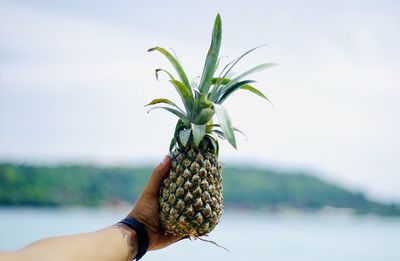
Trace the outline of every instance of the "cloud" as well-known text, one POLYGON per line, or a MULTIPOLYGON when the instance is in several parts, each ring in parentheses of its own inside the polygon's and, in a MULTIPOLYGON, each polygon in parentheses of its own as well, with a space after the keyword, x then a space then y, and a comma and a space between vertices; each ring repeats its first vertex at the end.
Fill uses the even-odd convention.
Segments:
MULTIPOLYGON (((400 108, 399 51, 400 38, 396 32, 399 18, 391 8, 363 9, 350 5, 346 7, 324 7, 315 3, 299 11, 297 6, 257 2, 247 10, 239 2, 223 10, 224 36, 222 55, 234 56, 255 45, 266 42, 271 45, 244 60, 236 71, 267 61, 278 62, 283 66, 254 75, 258 86, 268 94, 275 105, 271 106, 248 93, 237 94, 226 104, 235 124, 247 134, 249 140, 245 142, 239 138, 239 150, 235 151, 222 141, 222 161, 235 160, 277 164, 284 166, 311 168, 329 178, 355 188, 363 188, 375 196, 400 200, 399 190, 393 185, 400 183, 398 173, 400 166, 394 155, 400 155, 398 112, 400 108), (239 12, 242 19, 237 19, 239 12)), ((200 74, 209 42, 210 18, 215 10, 202 6, 208 13, 194 22, 187 18, 197 15, 197 4, 181 14, 188 22, 180 23, 182 17, 172 17, 164 10, 172 10, 174 6, 162 5, 161 10, 153 10, 151 5, 135 6, 139 11, 134 15, 117 4, 107 17, 104 6, 94 7, 89 15, 75 8, 78 2, 70 1, 70 7, 44 6, 2 2, 0 20, 0 55, 5 58, 0 60, 0 158, 39 161, 83 160, 103 163, 126 162, 154 159, 166 153, 176 119, 163 112, 153 112, 149 116, 143 106, 152 98, 167 97, 180 101, 165 80, 154 81, 154 68, 171 68, 161 55, 146 53, 146 49, 157 44, 167 47, 174 46, 190 75, 195 76, 200 74)))

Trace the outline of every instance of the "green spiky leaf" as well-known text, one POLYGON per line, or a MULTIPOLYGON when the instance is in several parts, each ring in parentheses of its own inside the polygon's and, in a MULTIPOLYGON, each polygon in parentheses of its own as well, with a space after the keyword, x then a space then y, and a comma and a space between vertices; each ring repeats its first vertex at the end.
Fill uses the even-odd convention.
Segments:
POLYGON ((157 51, 158 51, 164 55, 170 62, 173 66, 178 74, 183 84, 189 87, 190 87, 190 85, 187 77, 185 72, 180 64, 176 58, 166 50, 163 48, 159 47, 149 48, 148 52, 157 51))
POLYGON ((171 140, 169 148, 170 153, 171 153, 176 144, 176 139, 174 136, 171 140))
POLYGON ((211 94, 210 100, 214 102, 217 101, 220 96, 228 89, 233 85, 240 81, 243 78, 250 74, 278 65, 274 63, 264 63, 266 64, 261 64, 250 69, 240 74, 227 83, 225 86, 221 87, 216 86, 212 93, 211 94))
POLYGON ((265 63, 256 66, 240 74, 231 80, 225 87, 226 88, 233 84, 237 82, 241 79, 253 73, 261 71, 278 65, 279 64, 273 63, 265 63))
POLYGON ((191 91, 190 87, 186 86, 179 81, 177 80, 171 80, 169 81, 173 84, 180 96, 184 105, 189 118, 191 118, 191 114, 193 110, 194 100, 193 95, 191 91))
POLYGON ((210 108, 212 107, 212 103, 207 99, 207 95, 205 94, 203 94, 195 90, 196 98, 196 109, 206 108, 210 108))
POLYGON ((179 119, 176 125, 174 133, 174 137, 175 137, 177 141, 179 138, 179 132, 184 129, 191 128, 190 123, 185 122, 180 119, 179 119))
MULTIPOLYGON (((222 131, 221 131, 217 129, 213 129, 217 127, 217 128, 221 128, 221 125, 219 124, 211 124, 207 125, 207 127, 212 129, 211 133, 212 132, 215 133, 222 138, 226 139, 225 138, 223 134, 222 131)), ((248 139, 247 135, 242 131, 239 129, 235 127, 233 127, 233 130, 237 132, 238 132, 243 135, 246 140, 248 139)))
MULTIPOLYGON (((247 90, 255 94, 264 99, 265 99, 271 103, 271 102, 267 97, 266 95, 265 95, 259 90, 251 85, 247 84, 242 86, 241 85, 240 89, 247 90)), ((232 80, 228 78, 213 78, 211 82, 212 84, 216 84, 217 82, 221 85, 226 85, 232 80)), ((210 96, 209 99, 214 98, 215 100, 215 98, 210 96)), ((210 92, 211 95, 214 93, 210 92)), ((214 95, 215 97, 215 94, 214 95)))
POLYGON ((221 42, 222 28, 220 15, 218 14, 215 20, 214 25, 211 44, 208 52, 203 71, 199 87, 200 92, 204 94, 208 92, 210 86, 210 82, 215 72, 217 64, 218 58, 221 42))
POLYGON ((221 88, 222 88, 221 85, 227 85, 231 80, 232 79, 224 78, 212 78, 211 81, 212 88, 209 92, 207 96, 211 101, 215 101, 215 98, 221 88))
POLYGON ((167 104, 173 106, 179 110, 183 115, 184 113, 184 111, 177 105, 173 102, 168 99, 164 98, 158 98, 151 101, 151 102, 144 106, 148 106, 157 104, 162 103, 167 104))
POLYGON ((204 125, 200 125, 192 124, 193 139, 195 147, 198 147, 205 134, 206 126, 204 125))
POLYGON ((238 132, 243 135, 246 141, 248 140, 248 138, 246 134, 242 131, 241 130, 234 127, 234 131, 238 132))
POLYGON ((220 84, 224 85, 228 84, 231 80, 232 79, 226 78, 212 78, 211 83, 212 84, 220 84))
POLYGON ((245 85, 240 88, 246 90, 247 90, 259 96, 260 97, 265 99, 271 103, 269 99, 260 91, 254 87, 249 85, 245 85))
POLYGON ((148 110, 148 113, 156 109, 164 109, 172 113, 180 118, 185 125, 189 125, 190 123, 189 119, 187 118, 185 114, 182 113, 175 109, 163 106, 157 106, 148 110))
POLYGON ((209 140, 210 141, 216 155, 218 156, 219 152, 219 146, 218 142, 217 137, 215 137, 211 134, 206 134, 206 136, 209 140))
POLYGON ((197 79, 201 77, 199 76, 197 76, 193 78, 192 79, 190 83, 190 87, 193 89, 198 89, 199 84, 197 80, 197 79))
POLYGON ((205 108, 200 111, 200 112, 196 117, 194 121, 197 124, 205 124, 212 118, 214 114, 214 110, 213 110, 209 108, 205 108))
POLYGON ((190 129, 184 129, 179 132, 179 137, 180 141, 184 147, 185 146, 186 146, 190 138, 190 135, 192 130, 190 129))
POLYGON ((252 80, 245 80, 236 83, 232 85, 229 88, 225 88, 223 93, 221 93, 220 97, 217 98, 216 103, 220 104, 224 102, 229 96, 237 90, 246 85, 250 83, 256 82, 252 80))
POLYGON ((222 139, 226 139, 224 133, 222 131, 218 130, 215 130, 215 129, 211 132, 214 133, 217 135, 222 139))
POLYGON ((213 105, 220 124, 225 137, 234 148, 236 149, 236 142, 233 129, 231 120, 229 115, 225 108, 222 105, 214 103, 213 105))
MULTIPOLYGON (((228 74, 241 59, 250 53, 257 49, 265 46, 268 46, 264 44, 253 48, 247 51, 240 56, 233 60, 225 66, 223 70, 221 72, 219 78, 224 79, 228 74)), ((219 84, 218 82, 217 84, 219 84)))
POLYGON ((175 79, 171 73, 166 70, 159 68, 155 70, 155 74, 156 80, 159 80, 158 77, 160 71, 166 73, 169 77, 172 81, 173 80, 175 79))

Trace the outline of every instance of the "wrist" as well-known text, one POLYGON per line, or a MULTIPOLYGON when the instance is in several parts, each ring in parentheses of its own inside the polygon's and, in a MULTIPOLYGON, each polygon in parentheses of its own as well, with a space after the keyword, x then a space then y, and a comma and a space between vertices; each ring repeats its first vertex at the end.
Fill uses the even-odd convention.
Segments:
POLYGON ((148 250, 153 250, 154 232, 155 231, 158 224, 155 224, 152 218, 149 218, 141 213, 135 209, 134 208, 127 216, 127 217, 131 217, 135 219, 144 225, 145 228, 148 235, 149 244, 148 246, 148 250))
POLYGON ((149 239, 147 231, 145 225, 138 220, 131 216, 129 216, 119 222, 119 224, 123 225, 132 231, 135 235, 135 239, 134 241, 136 253, 135 252, 134 259, 139 260, 144 256, 148 249, 149 245, 149 239))
POLYGON ((125 224, 121 223, 119 223, 115 226, 119 227, 124 239, 125 239, 128 249, 128 254, 130 260, 136 256, 137 256, 138 250, 138 242, 137 233, 136 231, 125 224))

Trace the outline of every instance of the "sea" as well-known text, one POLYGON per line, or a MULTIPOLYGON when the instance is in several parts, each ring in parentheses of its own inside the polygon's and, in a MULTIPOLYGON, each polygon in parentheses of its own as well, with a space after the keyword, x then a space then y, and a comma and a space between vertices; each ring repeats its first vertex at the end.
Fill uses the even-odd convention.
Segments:
MULTIPOLYGON (((299 213, 295 212, 279 213, 227 210, 224 214, 219 225, 206 239, 211 240, 228 249, 228 251, 213 244, 199 240, 183 240, 164 249, 148 252, 143 260, 170 260, 174 261, 227 260, 312 261, 359 261, 400 261, 400 219, 374 216, 358 216, 346 213, 299 213)), ((0 208, 0 251, 13 251, 21 248, 30 243, 43 238, 49 237, 94 231, 114 224, 121 219, 128 213, 127 209, 104 208, 98 209, 78 208, 0 208)))

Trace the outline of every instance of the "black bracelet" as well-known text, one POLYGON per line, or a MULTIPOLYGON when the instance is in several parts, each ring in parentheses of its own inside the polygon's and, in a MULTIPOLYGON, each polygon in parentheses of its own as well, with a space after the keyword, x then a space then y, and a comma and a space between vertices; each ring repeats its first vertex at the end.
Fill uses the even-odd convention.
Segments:
POLYGON ((124 219, 119 222, 119 223, 127 225, 127 226, 136 231, 138 244, 138 249, 136 257, 133 258, 133 260, 139 260, 144 256, 147 251, 149 244, 149 239, 148 234, 145 227, 143 223, 140 222, 132 217, 129 216, 124 219))

